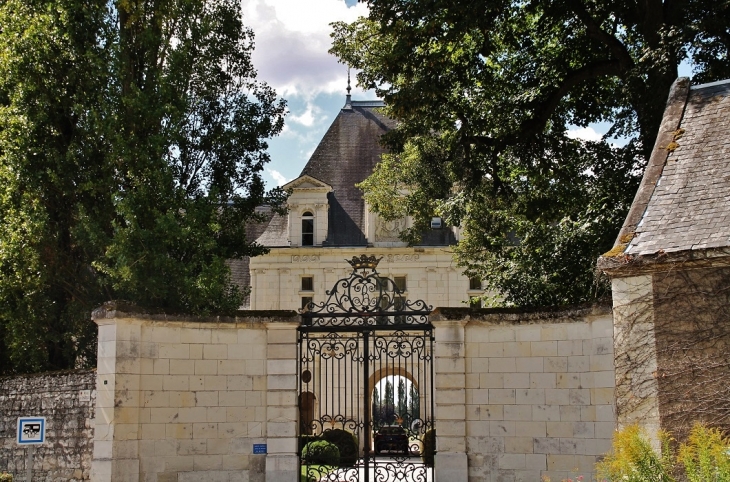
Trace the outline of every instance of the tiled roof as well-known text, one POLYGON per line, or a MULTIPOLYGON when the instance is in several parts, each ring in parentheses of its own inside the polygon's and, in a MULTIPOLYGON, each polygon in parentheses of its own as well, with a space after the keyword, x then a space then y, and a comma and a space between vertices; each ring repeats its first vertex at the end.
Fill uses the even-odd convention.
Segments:
MULTIPOLYGON (((660 156, 663 162, 648 166, 647 171, 654 169, 654 174, 645 177, 632 209, 634 222, 627 222, 622 231, 627 236, 633 229, 635 233, 624 253, 635 255, 653 255, 661 250, 665 253, 730 246, 730 80, 683 89, 687 96, 674 99, 675 115, 679 113, 679 124, 663 122, 661 135, 651 157, 660 156), (675 108, 683 107, 683 113, 675 108)), ((665 113, 665 122, 669 114, 665 113)))

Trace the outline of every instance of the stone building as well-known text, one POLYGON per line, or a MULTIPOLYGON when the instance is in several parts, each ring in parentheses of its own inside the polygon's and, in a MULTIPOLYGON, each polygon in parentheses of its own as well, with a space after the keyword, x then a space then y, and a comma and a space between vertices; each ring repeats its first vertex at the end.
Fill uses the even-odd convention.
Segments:
POLYGON ((326 291, 339 279, 347 276, 349 268, 342 260, 365 254, 383 258, 379 266, 380 274, 394 279, 409 299, 425 299, 434 306, 466 307, 470 299, 483 295, 480 281, 466 278, 453 262, 450 247, 458 241, 458 230, 444 225, 438 217, 434 218, 420 245, 410 246, 400 240, 398 234, 411 223, 408 218, 386 222, 369 209, 357 184, 369 176, 385 151, 380 144, 380 137, 394 127, 394 121, 384 116, 378 109, 384 105, 381 101, 351 101, 349 94, 345 106, 341 109, 298 178, 283 186, 291 192, 288 216, 273 215, 266 225, 252 227, 256 242, 271 248, 269 254, 233 263, 232 270, 239 283, 252 289, 247 308, 254 310, 289 309, 297 310, 310 301, 324 302, 326 291))
POLYGON ((599 259, 599 265, 612 279, 615 333, 617 411, 619 424, 638 422, 655 432, 659 428, 670 430, 681 439, 694 422, 699 420, 728 429, 727 413, 730 409, 730 397, 727 390, 730 375, 730 179, 730 80, 690 87, 688 78, 679 78, 672 87, 656 143, 640 187, 614 248, 599 259))

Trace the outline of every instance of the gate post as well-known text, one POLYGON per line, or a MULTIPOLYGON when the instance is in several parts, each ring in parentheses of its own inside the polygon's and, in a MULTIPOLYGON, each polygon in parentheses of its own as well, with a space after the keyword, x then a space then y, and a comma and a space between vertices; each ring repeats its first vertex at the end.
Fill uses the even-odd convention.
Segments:
POLYGON ((297 396, 297 322, 276 322, 267 324, 267 403, 266 426, 267 448, 265 475, 266 482, 285 482, 298 481, 297 433, 298 419, 297 396))
POLYGON ((437 321, 433 319, 439 315, 434 314, 431 319, 434 326, 435 338, 435 358, 434 362, 435 376, 435 424, 436 430, 435 481, 445 481, 468 480, 468 465, 466 449, 466 373, 464 332, 466 321, 437 321))

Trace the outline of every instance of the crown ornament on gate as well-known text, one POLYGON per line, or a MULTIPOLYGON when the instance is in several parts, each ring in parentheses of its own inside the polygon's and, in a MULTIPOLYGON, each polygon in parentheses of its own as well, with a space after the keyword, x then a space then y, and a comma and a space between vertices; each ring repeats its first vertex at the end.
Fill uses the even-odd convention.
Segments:
POLYGON ((353 256, 351 260, 346 260, 352 267, 355 271, 359 269, 366 270, 371 270, 375 271, 379 262, 383 257, 377 258, 374 256, 368 256, 364 254, 359 257, 353 256))

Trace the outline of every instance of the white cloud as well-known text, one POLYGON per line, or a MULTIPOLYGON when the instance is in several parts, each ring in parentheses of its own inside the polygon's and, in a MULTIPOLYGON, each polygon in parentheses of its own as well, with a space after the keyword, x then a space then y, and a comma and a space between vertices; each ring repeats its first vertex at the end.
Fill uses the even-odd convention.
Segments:
POLYGON ((279 186, 281 186, 285 184, 290 181, 278 171, 267 167, 266 171, 270 176, 277 184, 279 186))
POLYGON ((602 140, 602 134, 599 133, 590 126, 582 128, 573 128, 566 131, 567 136, 572 139, 579 139, 587 141, 592 141, 596 142, 602 140))
POLYGON ((311 103, 308 103, 306 109, 300 115, 290 114, 287 118, 288 121, 299 124, 305 127, 311 127, 315 122, 320 120, 316 115, 320 113, 321 109, 311 103))
POLYGON ((259 78, 264 80, 276 89, 278 94, 284 96, 299 95, 309 99, 321 93, 345 92, 347 71, 345 66, 338 63, 335 57, 326 52, 331 46, 330 23, 336 21, 352 21, 367 14, 367 4, 359 3, 349 8, 343 0, 242 0, 244 24, 253 29, 256 35, 253 62, 259 73, 259 78))

